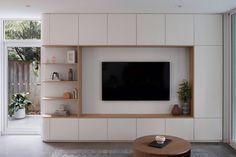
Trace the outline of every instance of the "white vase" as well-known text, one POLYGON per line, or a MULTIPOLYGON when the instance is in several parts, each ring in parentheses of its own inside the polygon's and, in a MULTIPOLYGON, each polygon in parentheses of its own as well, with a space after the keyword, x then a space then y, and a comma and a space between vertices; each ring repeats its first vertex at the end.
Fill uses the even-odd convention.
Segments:
POLYGON ((25 108, 21 109, 18 110, 18 111, 14 113, 14 117, 17 119, 20 119, 25 118, 25 108))

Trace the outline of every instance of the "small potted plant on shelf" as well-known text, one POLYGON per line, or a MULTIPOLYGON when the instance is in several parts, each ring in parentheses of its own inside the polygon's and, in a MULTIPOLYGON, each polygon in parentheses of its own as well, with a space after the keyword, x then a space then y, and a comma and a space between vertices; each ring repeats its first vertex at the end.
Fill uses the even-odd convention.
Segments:
POLYGON ((24 92, 20 93, 16 93, 12 95, 11 101, 8 107, 8 113, 11 118, 14 115, 15 118, 18 119, 25 118, 25 114, 27 111, 29 106, 33 104, 32 103, 28 98, 29 92, 24 92))
POLYGON ((181 104, 182 109, 182 113, 185 115, 189 114, 190 106, 189 108, 189 103, 191 96, 191 89, 187 80, 183 80, 182 83, 179 84, 178 95, 180 101, 182 105, 181 104))

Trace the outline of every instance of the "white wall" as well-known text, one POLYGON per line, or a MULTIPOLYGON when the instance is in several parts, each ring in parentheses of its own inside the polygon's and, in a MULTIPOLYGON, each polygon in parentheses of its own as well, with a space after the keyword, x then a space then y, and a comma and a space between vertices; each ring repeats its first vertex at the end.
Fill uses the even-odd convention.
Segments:
POLYGON ((178 98, 176 92, 179 84, 183 79, 188 78, 188 69, 189 65, 188 54, 188 49, 184 48, 139 48, 131 47, 102 48, 94 47, 92 48, 83 48, 83 67, 82 71, 83 81, 82 85, 83 101, 83 113, 123 113, 121 114, 130 113, 135 113, 139 114, 144 113, 170 113, 171 108, 173 104, 178 103, 178 98), (104 61, 170 61, 170 101, 102 101, 101 98, 101 62, 104 61))
POLYGON ((0 21, 0 31, 1 29, 0 34, 0 77, 1 75, 0 80, 0 121, 1 125, 0 126, 0 135, 2 131, 2 123, 3 125, 2 121, 3 113, 2 109, 3 109, 2 105, 4 104, 4 97, 3 92, 4 94, 4 89, 3 87, 4 83, 3 76, 5 76, 4 73, 4 61, 3 46, 3 33, 2 28, 3 22, 1 18, 0 21))

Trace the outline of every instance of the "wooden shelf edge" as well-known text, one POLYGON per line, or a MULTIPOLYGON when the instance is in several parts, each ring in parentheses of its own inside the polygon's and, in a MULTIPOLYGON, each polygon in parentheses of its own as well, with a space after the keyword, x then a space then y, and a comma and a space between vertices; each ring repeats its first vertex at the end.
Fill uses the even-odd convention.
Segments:
POLYGON ((78 81, 77 80, 71 81, 65 80, 61 80, 63 81, 42 81, 42 83, 77 83, 78 81))
POLYGON ((42 45, 42 47, 51 48, 55 48, 60 47, 58 48, 67 47, 72 48, 76 48, 79 46, 77 45, 42 45))
POLYGON ((50 114, 43 114, 42 117, 45 118, 78 118, 78 115, 77 114, 73 114, 66 116, 57 116, 50 114))
POLYGON ((49 65, 77 65, 79 63, 42 63, 40 64, 49 65))
POLYGON ((189 115, 184 115, 174 116, 170 114, 81 114, 80 113, 79 118, 194 118, 193 116, 189 115))
POLYGON ((59 100, 72 101, 76 101, 80 99, 66 99, 62 97, 44 97, 40 99, 45 100, 59 100))

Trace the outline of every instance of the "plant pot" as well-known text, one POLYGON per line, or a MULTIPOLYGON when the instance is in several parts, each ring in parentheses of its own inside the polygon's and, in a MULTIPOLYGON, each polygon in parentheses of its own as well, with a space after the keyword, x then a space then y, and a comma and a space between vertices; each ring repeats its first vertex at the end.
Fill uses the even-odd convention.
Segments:
POLYGON ((182 111, 183 115, 188 115, 189 113, 189 103, 186 102, 182 104, 182 111))
POLYGON ((18 110, 18 111, 14 113, 14 117, 17 119, 20 119, 25 118, 25 108, 21 109, 18 110))

